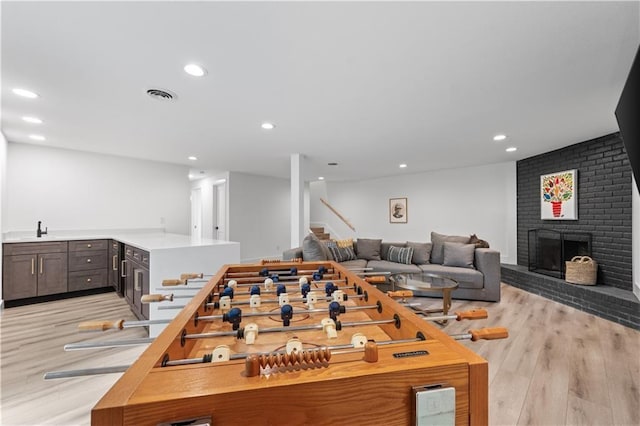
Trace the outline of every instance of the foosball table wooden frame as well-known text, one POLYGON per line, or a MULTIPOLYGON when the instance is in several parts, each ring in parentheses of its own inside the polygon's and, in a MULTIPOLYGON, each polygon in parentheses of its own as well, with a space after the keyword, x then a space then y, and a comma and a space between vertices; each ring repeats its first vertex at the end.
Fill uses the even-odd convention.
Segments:
MULTIPOLYGON (((282 347, 292 335, 300 336, 303 341, 317 340, 316 349, 329 344, 322 330, 315 331, 317 338, 309 337, 312 332, 257 334, 255 349, 243 344, 238 347, 255 352, 252 356, 228 361, 166 366, 168 360, 191 359, 201 356, 217 344, 214 339, 185 339, 184 336, 220 330, 230 330, 231 324, 214 324, 196 319, 214 313, 211 303, 231 276, 257 275, 264 265, 226 265, 218 271, 96 405, 91 412, 91 425, 158 425, 202 417, 211 419, 213 425, 255 424, 314 425, 330 424, 367 425, 375 424, 396 425, 416 424, 412 388, 420 386, 441 385, 455 388, 455 425, 486 425, 488 421, 488 362, 354 273, 334 262, 283 262, 269 267, 280 269, 291 267, 313 270, 323 266, 343 282, 350 307, 377 305, 378 309, 363 309, 352 314, 355 320, 394 320, 385 324, 340 329, 339 336, 361 331, 371 340, 416 340, 377 346, 375 360, 364 360, 362 351, 334 351, 329 359, 323 355, 305 361, 300 354, 300 363, 286 362, 281 355, 261 355, 268 365, 256 375, 256 356, 282 347)), ((347 313, 340 316, 345 324, 350 321, 347 313)), ((224 341, 234 349, 234 338, 224 341)))

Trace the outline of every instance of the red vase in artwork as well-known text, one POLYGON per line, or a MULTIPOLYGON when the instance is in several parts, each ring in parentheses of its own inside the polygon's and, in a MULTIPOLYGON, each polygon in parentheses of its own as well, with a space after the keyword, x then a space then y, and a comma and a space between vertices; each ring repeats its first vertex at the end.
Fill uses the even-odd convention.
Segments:
POLYGON ((553 201, 551 202, 552 206, 553 217, 560 217, 562 206, 562 202, 558 201, 553 201))

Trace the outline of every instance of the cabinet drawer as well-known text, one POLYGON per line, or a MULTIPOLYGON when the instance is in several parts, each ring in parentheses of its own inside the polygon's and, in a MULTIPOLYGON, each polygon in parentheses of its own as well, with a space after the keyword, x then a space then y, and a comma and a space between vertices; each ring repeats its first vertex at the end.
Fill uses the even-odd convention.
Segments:
POLYGON ((108 255, 106 250, 101 251, 85 251, 69 252, 69 271, 85 271, 99 269, 107 269, 108 261, 108 255))
POLYGON ((107 270, 96 270, 98 271, 76 272, 70 272, 68 278, 68 291, 76 291, 88 289, 99 288, 108 286, 107 277, 107 270))
POLYGON ((136 247, 125 245, 125 257, 136 262, 146 266, 150 265, 149 264, 149 253, 136 247))
POLYGON ((81 240, 77 241, 69 241, 69 251, 97 251, 104 250, 108 249, 108 240, 81 240))
POLYGON ((3 255, 20 255, 38 253, 63 253, 67 251, 67 241, 63 242, 44 242, 22 243, 7 243, 3 244, 3 255))

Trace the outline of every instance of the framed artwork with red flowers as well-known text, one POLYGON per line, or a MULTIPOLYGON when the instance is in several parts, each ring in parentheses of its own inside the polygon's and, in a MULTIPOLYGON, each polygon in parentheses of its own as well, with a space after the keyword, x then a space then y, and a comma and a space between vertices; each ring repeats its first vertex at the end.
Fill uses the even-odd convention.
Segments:
POLYGON ((577 220, 577 170, 574 169, 541 176, 541 219, 546 220, 577 220))

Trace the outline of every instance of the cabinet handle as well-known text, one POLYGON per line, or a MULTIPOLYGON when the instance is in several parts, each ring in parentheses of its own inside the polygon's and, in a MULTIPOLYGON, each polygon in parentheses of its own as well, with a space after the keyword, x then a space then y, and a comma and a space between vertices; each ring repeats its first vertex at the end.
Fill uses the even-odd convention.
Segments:
POLYGON ((87 263, 91 263, 91 258, 87 258, 87 262, 86 260, 87 263))
POLYGON ((126 260, 122 260, 121 263, 121 277, 124 278, 126 277, 126 266, 125 266, 127 261, 126 260))
POLYGON ((87 248, 91 248, 93 246, 91 244, 87 244, 87 248))
POLYGON ((112 264, 112 270, 117 271, 117 255, 113 255, 112 264))
POLYGON ((31 274, 34 275, 35 273, 35 258, 32 257, 31 260, 31 274))
POLYGON ((91 278, 87 278, 87 283, 91 283, 92 279, 91 278))
POLYGON ((43 259, 44 258, 40 257, 39 262, 39 274, 43 275, 43 259))
POLYGON ((140 275, 140 271, 137 269, 135 270, 134 271, 134 287, 135 291, 141 291, 139 275, 140 275))

